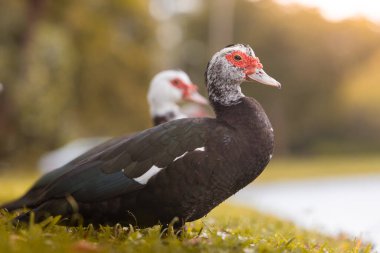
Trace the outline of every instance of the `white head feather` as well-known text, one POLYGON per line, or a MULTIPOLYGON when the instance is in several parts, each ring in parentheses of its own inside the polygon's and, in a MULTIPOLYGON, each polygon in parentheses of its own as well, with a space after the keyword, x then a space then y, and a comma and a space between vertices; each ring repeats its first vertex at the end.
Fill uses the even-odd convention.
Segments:
POLYGON ((167 70, 159 73, 154 76, 151 82, 147 97, 150 108, 150 112, 152 116, 163 115, 169 112, 176 114, 176 118, 182 118, 187 116, 182 114, 177 103, 182 100, 183 94, 181 90, 177 88, 172 85, 171 81, 175 79, 179 79, 186 83, 190 84, 192 83, 188 75, 184 72, 180 70, 167 70))

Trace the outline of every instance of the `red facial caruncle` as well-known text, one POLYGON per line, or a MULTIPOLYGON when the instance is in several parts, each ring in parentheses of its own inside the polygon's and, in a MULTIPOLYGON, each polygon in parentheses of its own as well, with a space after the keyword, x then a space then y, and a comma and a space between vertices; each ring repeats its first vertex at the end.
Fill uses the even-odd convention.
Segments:
POLYGON ((190 83, 186 83, 181 80, 182 79, 176 78, 172 80, 171 79, 171 84, 175 87, 181 90, 182 92, 182 96, 184 99, 189 98, 192 93, 196 91, 197 91, 198 87, 195 85, 190 83))
POLYGON ((263 66, 260 62, 258 57, 254 57, 250 56, 243 52, 239 51, 232 51, 234 52, 228 54, 225 56, 228 61, 235 66, 239 68, 243 68, 245 72, 246 75, 250 75, 256 72, 256 68, 260 68, 259 69, 263 68, 263 66))

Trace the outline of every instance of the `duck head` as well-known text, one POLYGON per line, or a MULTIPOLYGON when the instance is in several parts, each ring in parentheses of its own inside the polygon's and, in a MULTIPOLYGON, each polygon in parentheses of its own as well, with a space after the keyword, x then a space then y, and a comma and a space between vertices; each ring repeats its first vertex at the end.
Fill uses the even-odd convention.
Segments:
POLYGON ((241 91, 240 84, 245 81, 251 82, 256 81, 261 83, 279 88, 281 88, 281 84, 270 76, 266 74, 258 57, 256 57, 254 52, 249 45, 235 44, 226 47, 214 54, 207 67, 206 74, 206 83, 210 100, 213 104, 217 103, 227 106, 238 103, 240 98, 245 96, 241 91))
POLYGON ((182 101, 189 101, 200 104, 204 105, 208 104, 208 100, 204 97, 198 93, 198 89, 197 85, 193 84, 190 79, 188 75, 184 72, 180 70, 167 70, 159 73, 154 76, 151 82, 147 98, 150 106, 151 116, 161 116, 169 113, 173 115, 173 118, 178 118, 182 117, 177 104, 182 101))

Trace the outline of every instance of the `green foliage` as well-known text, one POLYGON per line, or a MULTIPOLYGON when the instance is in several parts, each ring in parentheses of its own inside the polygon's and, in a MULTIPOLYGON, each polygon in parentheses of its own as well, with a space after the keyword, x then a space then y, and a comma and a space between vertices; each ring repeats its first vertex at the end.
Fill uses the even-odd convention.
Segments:
MULTIPOLYGON (((343 91, 341 93, 343 101, 344 99, 345 107, 349 111, 357 113, 363 112, 370 114, 370 115, 380 111, 380 105, 377 100, 380 96, 380 74, 379 70, 380 54, 380 49, 370 57, 367 62, 354 67, 351 72, 346 78, 346 84, 342 87, 343 91)), ((374 121, 380 122, 378 117, 374 118, 370 119, 374 121)))
POLYGON ((18 252, 22 253, 31 252, 79 252, 232 252, 353 252, 370 252, 372 246, 363 244, 360 240, 353 240, 342 235, 338 238, 327 237, 314 232, 297 229, 293 224, 243 208, 223 205, 213 212, 206 218, 200 221, 187 224, 187 228, 178 239, 172 230, 167 237, 162 238, 159 226, 149 229, 136 229, 132 227, 122 227, 118 225, 114 227, 101 227, 95 230, 93 226, 69 228, 56 225, 60 218, 52 218, 40 224, 31 223, 27 228, 13 228, 10 224, 11 216, 5 212, 0 217, 0 252, 18 252))
POLYGON ((1 2, 0 13, 1 22, 0 29, 0 81, 4 86, 4 93, 0 95, 0 157, 37 148, 45 149, 56 146, 69 139, 85 135, 114 135, 146 128, 150 125, 145 96, 151 71, 151 49, 154 44, 151 40, 154 24, 149 15, 146 1, 129 1, 125 0, 105 2, 83 1, 52 1, 36 0, 34 1, 18 1, 10 3, 1 2))
POLYGON ((380 97, 380 74, 379 70, 380 54, 380 50, 378 50, 366 61, 353 68, 350 72, 350 74, 346 74, 343 84, 340 89, 339 98, 344 107, 343 112, 346 124, 346 131, 351 137, 351 139, 355 141, 355 145, 350 145, 357 150, 368 143, 373 143, 373 149, 378 150, 380 149, 380 141, 373 141, 376 136, 374 133, 378 133, 378 129, 380 128, 380 119, 378 116, 380 112, 380 103, 378 102, 380 97))

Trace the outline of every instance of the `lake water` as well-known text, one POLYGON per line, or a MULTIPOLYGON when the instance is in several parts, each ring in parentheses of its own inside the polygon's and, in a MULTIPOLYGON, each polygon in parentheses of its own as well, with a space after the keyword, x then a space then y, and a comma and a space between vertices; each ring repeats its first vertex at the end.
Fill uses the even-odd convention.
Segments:
POLYGON ((336 235, 343 232, 355 238, 359 238, 373 243, 377 252, 380 252, 380 174, 340 178, 321 179, 254 184, 242 190, 229 200, 232 202, 251 206, 258 210, 292 221, 297 225, 304 228, 317 230, 327 234, 336 235))

